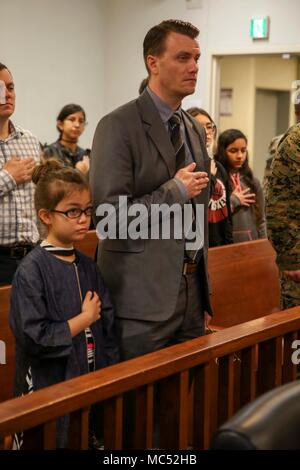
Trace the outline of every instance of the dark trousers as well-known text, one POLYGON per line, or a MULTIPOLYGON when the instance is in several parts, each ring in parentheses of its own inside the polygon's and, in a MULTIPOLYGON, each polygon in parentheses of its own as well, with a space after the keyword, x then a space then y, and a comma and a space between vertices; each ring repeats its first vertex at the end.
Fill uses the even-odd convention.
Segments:
MULTIPOLYGON (((204 335, 204 319, 203 302, 201 296, 201 290, 197 273, 182 275, 176 308, 172 316, 163 322, 157 322, 117 318, 116 321, 116 327, 121 353, 121 359, 125 360, 151 352, 204 335)), ((153 299, 154 310, 155 308, 155 299, 153 299)))
MULTIPOLYGON (((192 274, 182 275, 176 308, 172 316, 164 322, 153 322, 137 320, 117 319, 117 331, 121 354, 121 359, 125 360, 161 349, 203 335, 205 330, 204 325, 204 318, 203 303, 201 297, 201 290, 199 284, 199 280, 196 273, 192 274)), ((134 433, 136 412, 135 407, 136 396, 134 391, 126 394, 124 405, 124 424, 123 435, 125 448, 134 448, 133 437, 134 433)), ((154 411, 154 434, 153 436, 154 446, 157 447, 159 440, 159 436, 158 417, 161 411, 159 396, 160 396, 160 388, 157 384, 155 388, 154 411)), ((155 298, 153 302, 155 305, 155 298)))
POLYGON ((0 254, 0 286, 7 284, 11 284, 13 279, 14 274, 18 267, 21 261, 21 259, 13 259, 6 255, 0 254))

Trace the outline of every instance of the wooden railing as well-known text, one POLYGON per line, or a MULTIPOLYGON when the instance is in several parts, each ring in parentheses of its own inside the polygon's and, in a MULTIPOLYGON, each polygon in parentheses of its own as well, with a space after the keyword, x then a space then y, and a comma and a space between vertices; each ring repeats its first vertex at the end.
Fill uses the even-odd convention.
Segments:
POLYGON ((136 422, 133 445, 134 449, 153 448, 153 429, 154 425, 153 406, 156 391, 159 386, 159 410, 154 420, 159 429, 159 448, 167 449, 208 448, 212 434, 216 428, 242 406, 266 391, 296 378, 296 367, 291 360, 293 341, 298 338, 300 327, 300 307, 273 314, 168 348, 85 375, 0 404, 0 442, 4 443, 4 437, 25 430, 30 448, 54 449, 56 438, 56 418, 70 413, 69 449, 86 449, 88 442, 88 408, 96 402, 104 402, 104 445, 106 449, 123 449, 123 413, 124 393, 135 390, 136 422))

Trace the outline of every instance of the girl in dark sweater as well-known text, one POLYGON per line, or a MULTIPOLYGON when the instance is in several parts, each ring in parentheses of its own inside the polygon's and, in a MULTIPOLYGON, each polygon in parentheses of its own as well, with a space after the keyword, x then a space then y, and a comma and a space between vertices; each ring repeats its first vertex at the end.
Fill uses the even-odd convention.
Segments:
MULTIPOLYGON (((118 350, 113 330, 114 312, 107 289, 102 280, 95 261, 73 249, 73 243, 84 238, 90 224, 92 209, 90 189, 83 175, 78 171, 71 168, 63 168, 56 160, 49 160, 35 169, 32 179, 36 183, 35 204, 38 216, 47 229, 47 238, 26 257, 18 268, 13 281, 10 317, 10 324, 16 339, 16 359, 15 392, 17 396, 84 374, 117 362, 118 358, 118 350)), ((57 446, 61 448, 68 446, 68 417, 58 419, 57 446)), ((15 437, 15 448, 26 448, 26 433, 15 437)), ((93 429, 90 436, 95 437, 93 429)))

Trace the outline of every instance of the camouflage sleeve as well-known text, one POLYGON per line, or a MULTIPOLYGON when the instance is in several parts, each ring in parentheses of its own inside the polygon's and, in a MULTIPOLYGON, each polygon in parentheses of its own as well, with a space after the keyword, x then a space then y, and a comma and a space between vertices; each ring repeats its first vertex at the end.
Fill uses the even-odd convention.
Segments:
POLYGON ((289 129, 281 141, 272 165, 267 194, 266 207, 268 234, 270 240, 277 253, 277 257, 276 262, 281 270, 293 270, 300 269, 300 123, 289 129))

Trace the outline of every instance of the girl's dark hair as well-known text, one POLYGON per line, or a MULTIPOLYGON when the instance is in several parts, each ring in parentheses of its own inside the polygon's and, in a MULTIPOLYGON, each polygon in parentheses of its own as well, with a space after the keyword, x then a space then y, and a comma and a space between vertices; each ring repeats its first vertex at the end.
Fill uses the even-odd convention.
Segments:
MULTIPOLYGON (((244 139, 247 145, 248 141, 247 138, 243 132, 237 129, 229 129, 220 134, 218 139, 217 148, 215 156, 215 159, 221 163, 229 174, 230 168, 226 151, 227 147, 231 144, 238 139, 244 139)), ((248 157, 248 150, 247 152, 245 161, 242 166, 240 170, 241 175, 243 175, 246 183, 251 189, 255 194, 257 190, 256 187, 252 170, 249 166, 248 157)))
POLYGON ((207 117, 210 121, 214 127, 214 138, 216 138, 217 134, 217 127, 214 121, 211 117, 207 111, 201 108, 196 107, 192 107, 186 110, 192 116, 195 118, 199 115, 199 114, 207 117))
POLYGON ((81 172, 73 168, 64 166, 54 158, 50 158, 39 165, 33 170, 32 181, 36 184, 35 197, 34 195, 35 207, 37 212, 41 209, 53 210, 62 199, 76 190, 90 189, 87 181, 81 172))
POLYGON ((139 88, 138 92, 139 90, 139 95, 141 95, 148 85, 149 81, 149 77, 145 77, 147 78, 144 78, 140 84, 139 88))
POLYGON ((7 66, 0 62, 0 71, 5 70, 5 69, 8 70, 7 66))
MULTIPOLYGON (((86 119, 86 114, 84 110, 80 105, 74 104, 70 104, 66 105, 62 108, 57 117, 57 121, 61 121, 62 122, 69 116, 77 112, 81 112, 83 114, 84 118, 85 121, 86 119)), ((57 125, 57 129, 60 134, 61 137, 61 133, 62 134, 60 130, 57 125)))
POLYGON ((201 108, 196 107, 192 107, 188 109, 187 108, 187 112, 194 117, 195 117, 200 114, 205 116, 213 123, 214 123, 213 119, 211 117, 208 112, 201 108))

